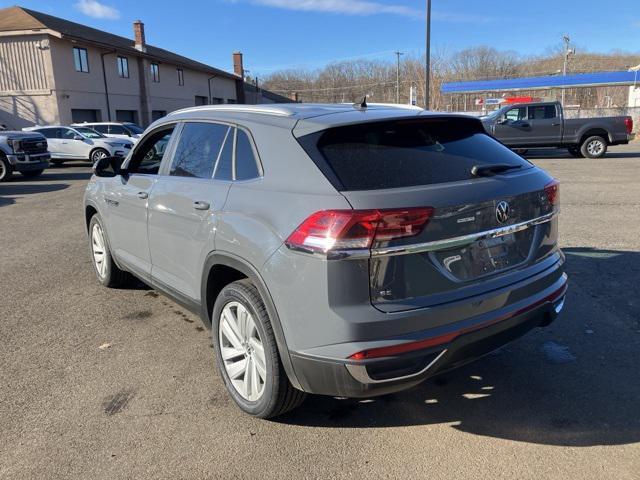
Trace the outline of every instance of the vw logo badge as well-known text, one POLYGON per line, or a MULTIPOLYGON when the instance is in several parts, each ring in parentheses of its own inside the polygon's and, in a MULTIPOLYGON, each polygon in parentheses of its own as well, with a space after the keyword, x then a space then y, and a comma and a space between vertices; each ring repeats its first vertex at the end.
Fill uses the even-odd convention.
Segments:
POLYGON ((505 223, 508 220, 509 216, 509 212, 510 208, 508 203, 505 201, 501 201, 497 204, 496 209, 496 217, 497 221, 501 224, 505 223))

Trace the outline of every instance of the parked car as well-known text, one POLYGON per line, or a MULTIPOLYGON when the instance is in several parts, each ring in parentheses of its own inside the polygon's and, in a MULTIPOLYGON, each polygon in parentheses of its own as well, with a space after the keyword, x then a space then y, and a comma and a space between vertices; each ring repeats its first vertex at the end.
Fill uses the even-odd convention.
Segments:
POLYGON ((307 393, 346 397, 370 397, 406 389, 436 374, 475 359, 534 328, 548 325, 562 309, 567 285, 563 255, 558 246, 559 182, 488 135, 476 118, 388 107, 289 104, 265 106, 208 106, 176 111, 152 124, 126 160, 106 158, 96 163, 84 199, 91 258, 98 281, 108 287, 122 286, 132 274, 200 315, 211 331, 218 369, 231 397, 244 412, 263 418, 279 415, 299 405, 307 393), (150 154, 158 143, 169 141, 163 154, 150 154))
POLYGON ((540 148, 540 147, 565 148, 575 157, 599 158, 605 155, 609 145, 627 144, 632 138, 633 119, 629 116, 565 119, 562 106, 559 102, 537 102, 535 103, 508 105, 497 110, 481 119, 487 131, 507 146, 517 149, 540 148))
POLYGON ((70 125, 74 127, 86 127, 91 128, 102 134, 106 137, 113 138, 119 138, 128 139, 135 143, 137 142, 144 130, 143 128, 134 123, 126 122, 84 122, 82 123, 77 123, 70 125))
POLYGON ((0 182, 8 181, 12 176, 13 172, 19 172, 24 176, 30 178, 38 176, 49 166, 49 161, 50 155, 47 149, 47 140, 39 133, 30 133, 11 131, 0 131, 0 182))
POLYGON ((123 157, 127 155, 133 146, 133 141, 125 139, 110 139, 92 129, 84 127, 48 126, 46 127, 30 127, 22 130, 39 132, 47 138, 51 155, 52 163, 59 164, 67 160, 87 160, 94 162, 102 158, 114 156, 123 157))

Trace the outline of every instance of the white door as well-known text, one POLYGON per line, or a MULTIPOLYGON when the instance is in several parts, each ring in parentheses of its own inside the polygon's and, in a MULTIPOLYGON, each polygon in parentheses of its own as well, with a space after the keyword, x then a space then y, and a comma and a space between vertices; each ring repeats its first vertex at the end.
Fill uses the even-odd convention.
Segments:
POLYGON ((61 143, 61 148, 67 158, 82 159, 88 159, 92 146, 87 139, 71 129, 67 128, 62 128, 61 143))
POLYGON ((53 128, 46 128, 35 130, 40 133, 46 137, 49 151, 53 159, 60 158, 67 158, 66 154, 62 147, 61 132, 62 128, 51 127, 53 128))

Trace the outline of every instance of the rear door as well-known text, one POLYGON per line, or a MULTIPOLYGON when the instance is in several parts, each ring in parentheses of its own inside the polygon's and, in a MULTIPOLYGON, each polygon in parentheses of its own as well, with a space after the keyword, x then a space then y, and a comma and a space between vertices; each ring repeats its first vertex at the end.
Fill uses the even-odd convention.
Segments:
POLYGON ((508 146, 522 146, 531 144, 531 125, 528 120, 527 106, 517 106, 506 111, 503 117, 499 118, 495 126, 494 136, 508 146))
POLYGON ((149 201, 149 242, 151 255, 153 280, 169 287, 181 294, 195 300, 200 299, 201 273, 205 257, 214 247, 214 235, 220 212, 224 206, 231 183, 225 179, 213 177, 218 161, 231 166, 235 128, 225 124, 209 122, 185 122, 181 127, 171 162, 167 162, 151 194, 149 201))
POLYGON ((552 178, 486 134, 480 122, 471 118, 432 117, 359 124, 333 128, 315 135, 316 149, 308 147, 309 141, 301 142, 316 162, 324 161, 333 174, 333 182, 355 209, 394 209, 410 207, 433 207, 433 213, 425 228, 416 236, 382 242, 373 246, 369 265, 371 302, 382 311, 399 311, 453 301, 503 286, 544 267, 545 261, 555 255, 557 260, 555 208, 544 191, 552 178), (473 176, 472 167, 497 163, 511 165, 513 170, 488 176, 473 176))
POLYGON ((531 127, 531 132, 530 141, 531 145, 549 146, 560 145, 562 134, 562 122, 557 109, 556 104, 544 104, 540 105, 532 105, 528 106, 528 120, 531 127))

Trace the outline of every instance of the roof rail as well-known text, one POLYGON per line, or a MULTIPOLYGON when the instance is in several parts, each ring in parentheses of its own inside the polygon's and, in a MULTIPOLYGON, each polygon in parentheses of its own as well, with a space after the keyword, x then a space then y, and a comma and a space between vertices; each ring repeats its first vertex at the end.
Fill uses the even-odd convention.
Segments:
POLYGON ((413 105, 406 104, 386 103, 366 103, 367 107, 376 107, 395 108, 400 109, 420 111, 424 110, 423 108, 413 105))
POLYGON ((272 107, 260 105, 261 106, 253 105, 234 105, 227 104, 223 105, 207 105, 194 107, 190 107, 174 111, 168 114, 169 116, 184 112, 203 111, 208 111, 208 110, 224 112, 226 111, 240 113, 253 113, 269 115, 284 116, 290 116, 294 114, 294 112, 284 107, 272 107))

